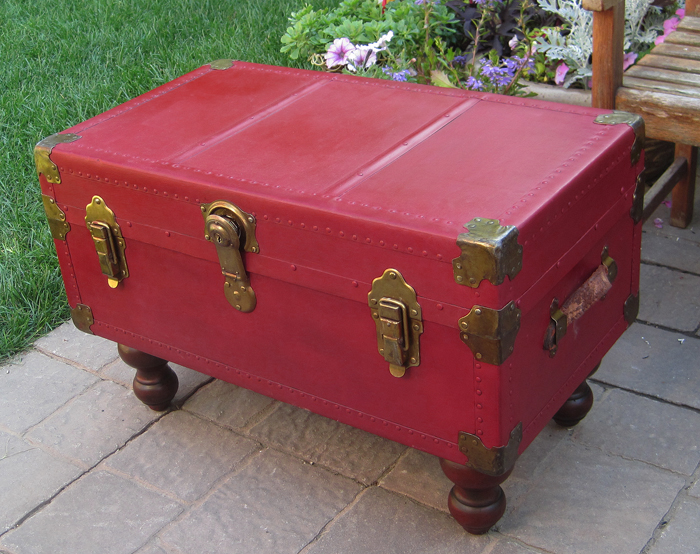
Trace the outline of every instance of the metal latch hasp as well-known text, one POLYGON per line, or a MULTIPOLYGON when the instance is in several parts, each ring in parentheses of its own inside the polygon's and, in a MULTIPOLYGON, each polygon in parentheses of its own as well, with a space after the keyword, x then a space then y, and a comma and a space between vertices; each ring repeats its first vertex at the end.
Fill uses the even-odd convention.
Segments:
POLYGON ((255 236, 256 226, 255 218, 235 205, 225 201, 218 201, 210 204, 203 204, 201 208, 205 223, 205 238, 215 245, 222 272, 225 278, 224 289, 225 296, 229 303, 238 310, 245 313, 251 312, 255 309, 257 301, 255 293, 251 286, 249 277, 245 269, 241 251, 259 253, 259 246, 255 236))
POLYGON ((114 213, 99 196, 94 196, 91 203, 86 206, 86 215, 85 219, 87 227, 93 239, 102 272, 108 279, 108 283, 111 288, 116 288, 120 282, 129 276, 125 255, 126 245, 120 227, 117 223, 114 213))
POLYGON ((400 272, 394 269, 387 269, 380 278, 374 280, 368 298, 369 307, 376 324, 378 351, 389 364, 390 373, 396 377, 403 377, 407 368, 420 365, 420 355, 419 338, 423 331, 421 308, 417 301, 417 296, 415 290, 407 284, 400 272))

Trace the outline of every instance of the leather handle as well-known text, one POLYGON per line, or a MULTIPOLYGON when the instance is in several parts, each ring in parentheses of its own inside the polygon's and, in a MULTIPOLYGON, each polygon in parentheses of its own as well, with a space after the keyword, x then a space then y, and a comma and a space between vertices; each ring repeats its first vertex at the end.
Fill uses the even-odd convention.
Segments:
POLYGON ((549 351, 551 358, 555 355, 560 341, 566 333, 568 326, 578 319, 597 302, 603 298, 611 288, 617 274, 617 267, 615 261, 608 255, 607 246, 601 256, 602 262, 585 282, 566 301, 560 308, 558 299, 554 299, 550 307, 550 322, 545 333, 544 349, 549 351))

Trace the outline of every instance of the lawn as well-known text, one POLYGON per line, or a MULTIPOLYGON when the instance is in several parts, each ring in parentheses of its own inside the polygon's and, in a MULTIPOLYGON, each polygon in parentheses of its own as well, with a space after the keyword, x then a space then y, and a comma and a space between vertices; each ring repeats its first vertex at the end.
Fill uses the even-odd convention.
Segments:
POLYGON ((34 145, 43 138, 100 113, 215 59, 226 58, 281 65, 289 60, 278 51, 289 14, 307 3, 318 7, 338 3, 333 0, 137 0, 1 0, 0 11, 0 362, 28 347, 32 341, 69 318, 69 311, 52 241, 44 214, 32 153, 34 145))

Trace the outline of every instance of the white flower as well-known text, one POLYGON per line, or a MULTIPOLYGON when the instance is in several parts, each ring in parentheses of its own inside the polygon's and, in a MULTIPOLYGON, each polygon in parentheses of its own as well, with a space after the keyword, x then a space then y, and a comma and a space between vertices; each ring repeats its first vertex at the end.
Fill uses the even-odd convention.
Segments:
POLYGON ((368 46, 358 46, 348 55, 347 64, 348 69, 354 72, 358 71, 360 69, 365 69, 370 67, 376 63, 376 51, 368 46))
POLYGON ((515 49, 519 42, 519 41, 516 35, 514 35, 508 44, 511 49, 515 49))
POLYGON ((350 42, 348 38, 342 37, 344 38, 335 39, 333 43, 329 48, 325 55, 326 64, 328 68, 331 68, 338 65, 345 65, 348 61, 349 54, 355 49, 355 46, 350 42))
POLYGON ((393 37, 393 31, 390 30, 388 33, 380 37, 378 41, 374 43, 368 45, 368 47, 372 49, 376 52, 382 51, 387 48, 387 43, 390 42, 393 37))

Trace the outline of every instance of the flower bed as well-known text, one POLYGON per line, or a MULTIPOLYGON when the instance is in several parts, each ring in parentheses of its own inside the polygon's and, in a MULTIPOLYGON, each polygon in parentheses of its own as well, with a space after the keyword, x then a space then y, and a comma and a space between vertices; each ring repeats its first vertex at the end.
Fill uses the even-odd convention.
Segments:
MULTIPOLYGON (((549 82, 566 87, 588 88, 591 74, 592 34, 592 14, 581 7, 581 0, 343 0, 334 10, 314 10, 309 6, 291 15, 289 28, 282 38, 282 51, 293 60, 307 60, 318 69, 352 73, 366 76, 515 95, 527 95, 523 81, 549 82)), ((682 15, 682 0, 626 0, 625 65, 632 65, 674 29, 682 15), (667 3, 664 7, 654 5, 654 1, 667 3)))

